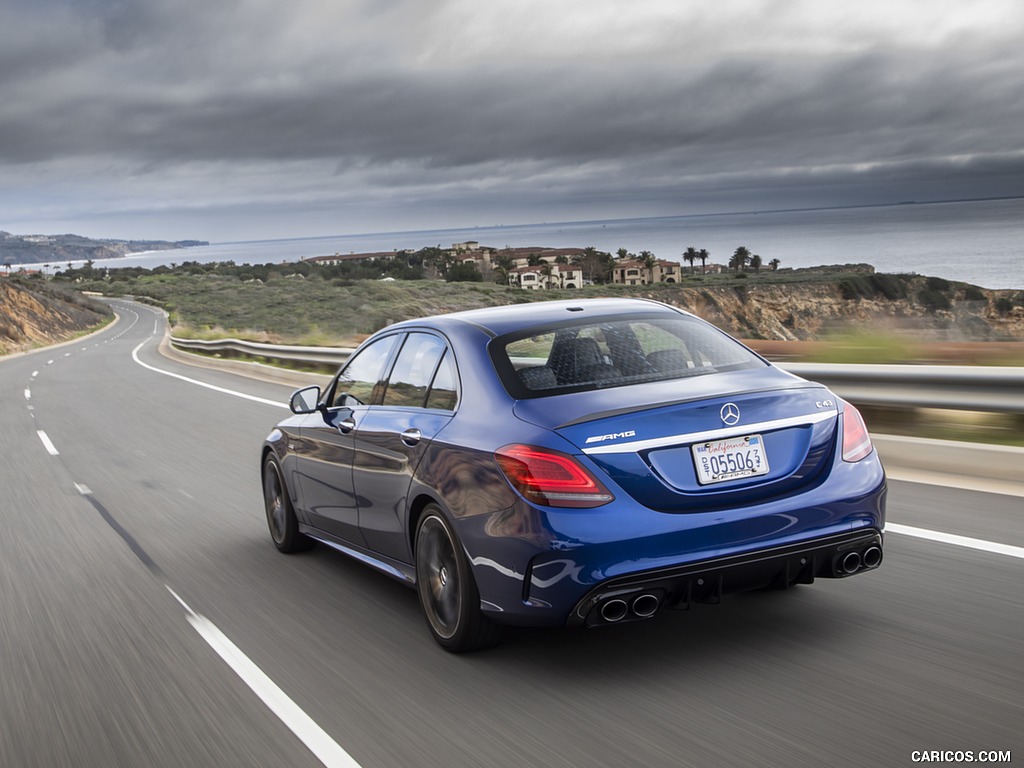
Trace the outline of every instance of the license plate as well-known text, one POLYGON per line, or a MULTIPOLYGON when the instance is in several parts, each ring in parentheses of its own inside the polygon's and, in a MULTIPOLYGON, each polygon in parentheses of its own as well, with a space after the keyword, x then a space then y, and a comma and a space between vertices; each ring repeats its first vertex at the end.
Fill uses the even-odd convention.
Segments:
POLYGON ((692 447, 699 484, 704 485, 766 474, 769 470, 762 437, 758 435, 750 435, 722 440, 705 442, 692 447))

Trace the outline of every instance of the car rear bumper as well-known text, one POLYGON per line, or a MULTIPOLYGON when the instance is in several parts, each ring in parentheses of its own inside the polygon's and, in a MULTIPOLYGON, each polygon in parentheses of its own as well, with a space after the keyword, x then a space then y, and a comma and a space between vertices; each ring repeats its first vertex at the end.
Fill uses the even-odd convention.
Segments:
POLYGON ((695 603, 717 603, 725 594, 767 587, 785 588, 797 584, 810 584, 817 578, 843 578, 877 568, 882 562, 882 536, 876 529, 830 536, 764 550, 696 562, 681 566, 653 570, 611 579, 590 590, 575 606, 569 616, 568 624, 594 626, 648 618, 661 608, 685 610, 695 603))
POLYGON ((820 578, 841 578, 877 568, 882 558, 886 486, 881 466, 874 462, 875 471, 859 474, 860 483, 844 486, 835 496, 819 490, 742 509, 679 515, 658 513, 635 506, 613 504, 592 510, 551 510, 522 503, 499 514, 460 519, 460 535, 472 563, 485 613, 499 623, 539 626, 581 625, 592 626, 644 618, 663 608, 685 608, 694 603, 716 603, 724 594, 770 586, 783 587, 820 578))

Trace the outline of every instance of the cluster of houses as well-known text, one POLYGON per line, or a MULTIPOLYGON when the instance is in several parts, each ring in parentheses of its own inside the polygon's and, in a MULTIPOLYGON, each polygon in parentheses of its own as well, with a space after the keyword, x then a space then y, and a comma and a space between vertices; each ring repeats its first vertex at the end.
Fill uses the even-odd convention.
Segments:
MULTIPOLYGON (((493 274, 499 266, 507 270, 509 286, 530 290, 573 289, 591 283, 585 264, 586 250, 582 248, 517 247, 499 249, 481 245, 476 240, 453 244, 445 253, 452 263, 467 263, 475 265, 484 276, 493 274)), ((628 285, 646 285, 654 283, 674 283, 680 280, 683 270, 682 263, 659 259, 629 259, 615 261, 611 282, 628 285)), ((384 252, 312 257, 305 261, 323 264, 335 264, 358 261, 389 259, 413 253, 412 251, 390 251, 384 252)), ((708 264, 705 272, 718 272, 723 268, 719 265, 708 264)))

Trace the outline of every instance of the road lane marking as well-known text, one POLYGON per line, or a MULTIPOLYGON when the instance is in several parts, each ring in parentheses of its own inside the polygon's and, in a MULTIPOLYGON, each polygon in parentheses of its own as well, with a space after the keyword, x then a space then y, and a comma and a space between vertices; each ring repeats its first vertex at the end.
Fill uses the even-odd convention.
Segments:
POLYGON ((31 398, 31 392, 29 388, 24 389, 24 396, 26 400, 30 400, 31 398))
POLYGON ((187 377, 183 375, 160 369, 145 363, 138 357, 138 352, 149 340, 139 344, 132 352, 132 357, 135 362, 148 370, 182 380, 186 382, 222 393, 238 397, 252 401, 281 408, 288 408, 287 404, 232 390, 187 377))
POLYGON ((37 434, 39 437, 45 448, 50 455, 55 456, 60 454, 44 430, 37 430, 37 434))
POLYGON ((339 745, 223 633, 208 619, 192 610, 167 584, 163 585, 186 611, 187 620, 198 633, 222 659, 263 702, 309 749, 327 768, 360 768, 359 764, 339 745))
POLYGON ((39 372, 38 370, 32 372, 31 377, 33 379, 37 377, 39 372))
POLYGON ((81 495, 85 496, 89 496, 92 492, 87 486, 83 484, 75 483, 75 487, 81 495))
POLYGON ((885 531, 963 547, 1024 559, 1024 547, 1020 547, 979 539, 886 522, 885 531))

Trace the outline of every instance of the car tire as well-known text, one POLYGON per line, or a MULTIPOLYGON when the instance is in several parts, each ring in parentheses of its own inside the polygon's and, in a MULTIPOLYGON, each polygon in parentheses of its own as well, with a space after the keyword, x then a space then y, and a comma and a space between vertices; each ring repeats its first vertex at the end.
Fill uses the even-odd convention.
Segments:
POLYGON ((298 528, 298 523, 279 462, 274 455, 270 453, 265 460, 263 470, 263 489, 268 526, 273 543, 280 552, 289 554, 307 550, 314 546, 314 541, 300 532, 298 528))
POLYGON ((501 628, 485 617, 480 609, 480 598, 469 561, 455 532, 438 506, 432 504, 425 508, 418 522, 415 540, 415 562, 418 596, 430 630, 438 644, 448 651, 457 653, 477 650, 494 645, 500 640, 501 628))

